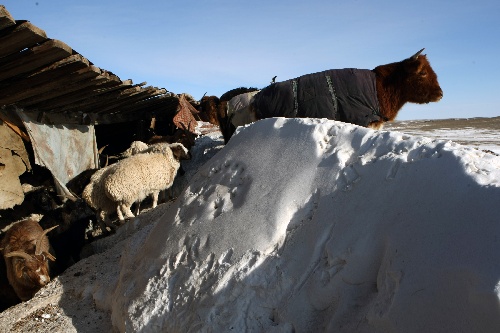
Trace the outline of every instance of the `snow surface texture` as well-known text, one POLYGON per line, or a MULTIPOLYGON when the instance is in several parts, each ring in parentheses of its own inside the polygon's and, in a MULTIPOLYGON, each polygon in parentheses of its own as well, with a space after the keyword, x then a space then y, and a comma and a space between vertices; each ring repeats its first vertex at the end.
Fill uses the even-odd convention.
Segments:
POLYGON ((176 203, 172 205, 142 244, 126 246, 116 289, 102 300, 111 312, 113 323, 120 331, 237 331, 296 332, 326 330, 331 331, 397 331, 404 332, 443 331, 488 331, 500 329, 499 294, 500 268, 495 261, 500 250, 498 217, 500 212, 500 158, 448 142, 401 135, 396 132, 381 132, 332 121, 305 119, 267 119, 241 130, 230 143, 197 173, 176 203))
MULTIPOLYGON (((132 332, 315 332, 500 332, 500 267, 496 261, 500 250, 500 157, 450 142, 368 129, 349 124, 326 120, 273 118, 264 120, 238 130, 237 135, 193 176, 177 201, 140 215, 127 224, 139 224, 151 217, 148 227, 119 242, 110 250, 81 261, 53 282, 74 305, 76 298, 96 307, 101 325, 108 326, 109 320, 117 330, 132 332)), ((88 326, 78 326, 73 322, 80 332, 88 326)))

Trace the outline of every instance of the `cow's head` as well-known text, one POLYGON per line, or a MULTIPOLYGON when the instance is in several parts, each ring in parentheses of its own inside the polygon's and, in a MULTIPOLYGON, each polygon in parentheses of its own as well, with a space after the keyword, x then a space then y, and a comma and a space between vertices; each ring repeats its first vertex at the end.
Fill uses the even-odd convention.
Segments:
POLYGON ((401 63, 404 69, 403 79, 404 91, 408 101, 409 102, 421 104, 439 101, 443 96, 443 92, 438 82, 437 76, 430 64, 426 56, 421 54, 424 49, 423 49, 418 52, 401 63))

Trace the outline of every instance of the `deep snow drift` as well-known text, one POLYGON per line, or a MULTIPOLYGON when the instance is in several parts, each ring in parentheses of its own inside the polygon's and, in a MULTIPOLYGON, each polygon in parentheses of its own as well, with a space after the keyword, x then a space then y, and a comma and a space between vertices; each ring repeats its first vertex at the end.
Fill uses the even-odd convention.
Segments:
MULTIPOLYGON (((65 276, 85 271, 85 267, 95 267, 96 273, 53 281, 63 284, 66 293, 92 301, 119 331, 164 332, 318 332, 496 332, 500 331, 500 266, 497 261, 500 250, 500 157, 450 142, 409 136, 396 132, 375 131, 349 124, 326 120, 277 118, 263 120, 239 130, 238 134, 191 178, 189 185, 174 203, 158 207, 151 216, 153 224, 115 246, 107 256, 113 259, 104 263, 102 255, 93 256, 72 267, 65 276)), ((146 218, 144 213, 129 223, 133 224, 146 218)))
POLYGON ((189 187, 159 221, 142 246, 134 242, 123 255, 116 289, 103 298, 103 305, 112 311, 113 324, 121 330, 214 331, 315 331, 325 329, 329 331, 483 331, 500 329, 499 295, 500 267, 496 261, 500 252, 500 158, 447 142, 406 136, 397 133, 379 132, 347 124, 324 120, 268 119, 244 129, 191 180, 189 187))

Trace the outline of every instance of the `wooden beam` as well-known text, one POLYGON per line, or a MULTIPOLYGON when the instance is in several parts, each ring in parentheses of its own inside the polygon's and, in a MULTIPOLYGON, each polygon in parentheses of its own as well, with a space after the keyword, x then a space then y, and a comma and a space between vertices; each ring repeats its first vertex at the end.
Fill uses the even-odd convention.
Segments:
POLYGON ((123 95, 125 91, 129 91, 132 89, 139 89, 136 87, 121 86, 120 89, 106 90, 93 90, 91 94, 88 94, 87 98, 80 100, 57 109, 53 109, 52 112, 56 113, 61 112, 72 112, 76 111, 91 112, 98 112, 102 108, 111 104, 117 103, 123 95))
POLYGON ((0 45, 3 45, 0 49, 0 58, 12 54, 17 53, 23 50, 34 46, 48 39, 47 38, 46 33, 42 30, 33 25, 29 22, 25 22, 16 26, 10 33, 0 38, 0 45))
POLYGON ((40 45, 27 50, 20 53, 16 61, 4 63, 0 66, 0 81, 2 81, 17 76, 26 76, 31 74, 36 71, 53 63, 68 57, 73 54, 72 48, 60 41, 56 40, 49 40, 40 45))
POLYGON ((5 7, 6 6, 0 5, 0 30, 2 30, 8 27, 15 25, 15 21, 14 19, 11 15, 6 9, 5 7))
MULTIPOLYGON (((66 124, 64 125, 73 124, 90 124, 88 120, 93 119, 93 124, 97 125, 118 123, 125 122, 136 121, 144 118, 144 114, 134 114, 128 115, 116 114, 112 115, 108 114, 103 115, 91 114, 86 114, 81 112, 79 113, 56 113, 58 114, 47 113, 43 114, 42 123, 53 125, 56 124, 66 124)), ((36 119, 39 117, 40 112, 37 110, 33 110, 29 111, 25 111, 25 113, 30 115, 36 119)))
POLYGON ((88 72, 88 75, 83 75, 67 84, 63 89, 59 89, 59 91, 53 91, 44 95, 40 95, 18 103, 24 107, 33 107, 53 112, 53 110, 58 108, 90 97, 94 94, 94 90, 98 87, 109 87, 117 84, 116 82, 108 80, 105 76, 99 75, 95 76, 93 72, 88 72))
POLYGON ((39 103, 53 98, 65 94, 67 89, 70 89, 72 85, 78 90, 82 81, 94 78, 100 75, 100 69, 94 66, 89 66, 79 71, 67 74, 44 83, 26 90, 21 90, 8 96, 1 98, 0 101, 6 105, 17 103, 18 105, 27 106, 39 103))
MULTIPOLYGON (((53 69, 48 71, 46 68, 30 76, 21 78, 17 78, 17 80, 12 80, 4 81, 5 83, 0 85, 0 105, 4 104, 4 105, 8 104, 52 90, 56 82, 60 82, 71 77, 74 77, 73 73, 84 68, 88 68, 89 64, 88 60, 78 54, 77 55, 73 55, 48 67, 53 69)), ((59 88, 64 88, 63 86, 59 83, 59 88)))

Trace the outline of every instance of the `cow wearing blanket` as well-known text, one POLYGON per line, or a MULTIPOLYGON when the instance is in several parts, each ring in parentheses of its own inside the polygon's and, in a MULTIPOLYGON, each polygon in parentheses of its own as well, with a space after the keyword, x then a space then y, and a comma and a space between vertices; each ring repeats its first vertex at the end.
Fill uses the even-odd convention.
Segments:
MULTIPOLYGON (((326 118, 351 123, 365 127, 380 128, 384 122, 393 121, 404 104, 408 102, 421 104, 438 101, 442 98, 443 94, 438 82, 437 77, 425 55, 421 54, 424 48, 412 56, 402 61, 379 66, 372 70, 351 68, 328 70, 277 83, 273 83, 248 98, 248 104, 242 106, 237 110, 228 110, 226 117, 218 120, 225 139, 226 143, 234 132, 235 128, 252 122, 261 119, 273 117, 295 117, 326 118)), ((242 98, 237 96, 233 98, 242 98)))

